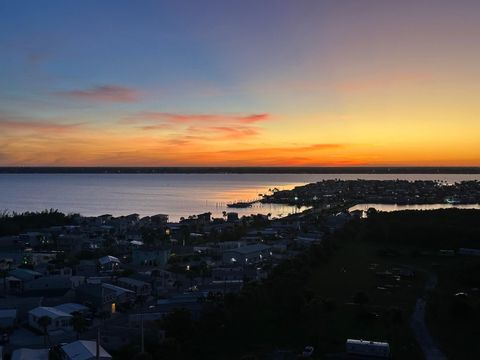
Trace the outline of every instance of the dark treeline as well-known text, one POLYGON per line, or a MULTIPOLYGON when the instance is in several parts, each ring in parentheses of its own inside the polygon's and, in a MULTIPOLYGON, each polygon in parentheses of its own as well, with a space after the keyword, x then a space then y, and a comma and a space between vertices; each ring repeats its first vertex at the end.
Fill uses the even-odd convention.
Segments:
POLYGON ((415 211, 385 212, 370 212, 368 219, 350 225, 358 227, 358 231, 363 233, 366 239, 373 241, 383 242, 386 247, 389 242, 402 244, 427 249, 457 249, 461 247, 470 247, 475 248, 479 247, 480 231, 480 210, 458 209, 443 209, 432 211, 415 211))
POLYGON ((63 214, 57 210, 49 209, 51 210, 45 210, 41 212, 9 213, 5 212, 0 215, 0 236, 13 235, 17 235, 23 232, 30 230, 50 227, 51 226, 64 226, 72 223, 72 216, 63 214))
POLYGON ((26 173, 30 174, 35 173, 94 173, 98 174, 103 173, 114 174, 118 173, 135 174, 159 173, 172 174, 196 173, 200 174, 217 173, 248 174, 480 174, 480 167, 0 167, 0 173, 26 173))

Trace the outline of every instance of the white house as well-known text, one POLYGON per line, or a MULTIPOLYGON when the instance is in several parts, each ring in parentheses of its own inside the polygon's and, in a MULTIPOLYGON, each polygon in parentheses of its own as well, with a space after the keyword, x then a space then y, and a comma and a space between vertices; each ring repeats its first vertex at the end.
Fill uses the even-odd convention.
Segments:
MULTIPOLYGON (((68 360, 93 360, 97 359, 96 354, 97 345, 96 347, 96 341, 79 340, 63 346, 62 346, 61 350, 63 359, 68 360)), ((113 358, 103 347, 99 346, 99 360, 109 360, 113 358)))
POLYGON ((355 355, 371 357, 386 358, 390 358, 390 351, 389 344, 385 342, 380 342, 370 341, 351 339, 347 339, 346 344, 346 350, 347 354, 351 355, 355 355))
POLYGON ((87 313, 89 310, 89 308, 83 305, 75 303, 65 303, 54 307, 56 308, 55 309, 59 310, 71 315, 74 313, 78 313, 83 314, 87 313))
POLYGON ((45 316, 49 317, 51 320, 51 324, 47 327, 47 331, 51 331, 63 329, 64 330, 71 330, 72 326, 71 323, 72 315, 57 309, 53 307, 38 307, 29 311, 28 316, 28 320, 29 326, 43 332, 44 330, 38 323, 39 319, 45 316))

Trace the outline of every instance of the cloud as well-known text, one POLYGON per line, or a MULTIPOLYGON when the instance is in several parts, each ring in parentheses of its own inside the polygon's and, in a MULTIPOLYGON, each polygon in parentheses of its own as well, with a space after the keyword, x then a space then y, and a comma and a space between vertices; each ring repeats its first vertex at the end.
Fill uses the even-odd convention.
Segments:
POLYGON ((234 139, 238 139, 256 136, 260 134, 261 130, 260 128, 249 126, 238 125, 236 126, 206 126, 208 127, 192 126, 188 127, 186 131, 189 133, 194 134, 202 135, 204 140, 217 140, 234 139))
MULTIPOLYGON (((261 133, 262 128, 253 125, 269 119, 270 115, 266 113, 256 114, 189 114, 158 112, 141 112, 124 118, 119 121, 120 124, 137 125, 137 128, 146 131, 156 131, 163 132, 171 130, 170 137, 176 139, 185 137, 185 135, 196 135, 202 141, 241 139, 256 136, 261 133)), ((192 141, 189 137, 188 142, 192 141)))
POLYGON ((0 129, 3 131, 31 132, 46 133, 64 133, 69 132, 76 131, 85 126, 87 123, 76 123, 70 124, 60 123, 49 121, 30 121, 10 119, 5 119, 0 116, 0 129))
POLYGON ((122 123, 133 123, 152 122, 176 124, 201 123, 226 123, 249 124, 268 120, 271 116, 265 113, 259 114, 238 115, 226 114, 186 114, 162 112, 141 112, 121 120, 122 123))
POLYGON ((139 100, 140 94, 136 90, 122 86, 110 85, 103 85, 87 89, 57 92, 54 94, 75 100, 97 102, 124 103, 131 103, 139 100))

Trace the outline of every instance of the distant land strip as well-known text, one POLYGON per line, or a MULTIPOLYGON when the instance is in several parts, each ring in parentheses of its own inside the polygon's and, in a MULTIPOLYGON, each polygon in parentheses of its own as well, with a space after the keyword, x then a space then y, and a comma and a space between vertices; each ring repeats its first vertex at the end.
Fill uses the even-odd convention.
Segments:
POLYGON ((0 174, 104 174, 208 174, 480 174, 480 167, 0 167, 0 174))

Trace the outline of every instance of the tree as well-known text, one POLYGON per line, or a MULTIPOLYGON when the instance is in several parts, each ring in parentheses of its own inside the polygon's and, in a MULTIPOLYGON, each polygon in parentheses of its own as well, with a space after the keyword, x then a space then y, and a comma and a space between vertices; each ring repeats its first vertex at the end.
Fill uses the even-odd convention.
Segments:
POLYGON ((42 316, 37 320, 37 324, 42 328, 44 333, 44 337, 45 345, 47 344, 48 332, 48 326, 50 326, 52 322, 52 320, 50 317, 46 316, 42 316))
POLYGON ((75 312, 71 315, 73 315, 72 322, 72 326, 74 330, 76 333, 77 340, 79 339, 79 335, 86 330, 87 326, 87 322, 85 318, 82 313, 76 312, 75 312))
POLYGON ((98 317, 103 321, 111 317, 111 313, 110 312, 106 310, 103 310, 98 313, 98 317))
POLYGON ((369 302, 369 297, 362 291, 358 291, 354 296, 353 300, 355 304, 360 305, 363 309, 363 306, 369 302))
POLYGON ((162 319, 161 324, 162 328, 166 331, 166 336, 174 338, 181 342, 183 342, 190 338, 193 332, 193 327, 194 323, 190 311, 183 309, 177 309, 172 312, 168 314, 162 319))

